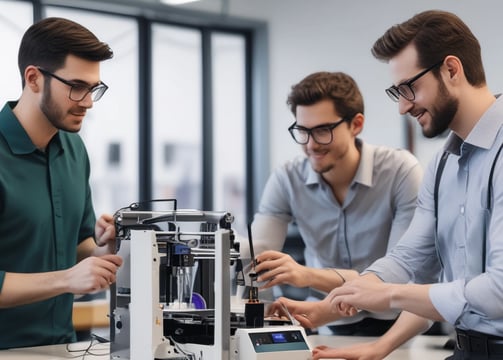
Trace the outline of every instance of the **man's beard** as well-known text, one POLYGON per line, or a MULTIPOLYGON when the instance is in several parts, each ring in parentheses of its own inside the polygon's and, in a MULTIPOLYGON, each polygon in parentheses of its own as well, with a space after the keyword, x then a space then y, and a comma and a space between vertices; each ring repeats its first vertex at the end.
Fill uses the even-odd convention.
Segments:
POLYGON ((441 135, 447 130, 458 110, 459 106, 459 100, 450 95, 442 80, 441 80, 438 87, 440 103, 434 105, 431 114, 432 119, 429 128, 423 128, 422 131, 423 135, 428 138, 432 138, 441 135))
POLYGON ((317 173, 321 175, 330 171, 334 168, 333 164, 329 164, 322 167, 313 168, 313 170, 317 173))
POLYGON ((53 101, 49 82, 46 82, 40 105, 40 109, 55 129, 71 132, 77 132, 75 129, 69 128, 63 123, 64 116, 62 112, 60 107, 53 101))

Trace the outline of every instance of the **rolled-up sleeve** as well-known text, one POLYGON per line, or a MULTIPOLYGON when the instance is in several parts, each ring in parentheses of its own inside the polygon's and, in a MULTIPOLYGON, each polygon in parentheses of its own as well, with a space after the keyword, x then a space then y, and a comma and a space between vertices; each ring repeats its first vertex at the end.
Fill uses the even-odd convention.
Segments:
POLYGON ((463 312, 467 304, 464 295, 464 280, 455 280, 457 281, 442 284, 440 283, 434 284, 430 287, 429 296, 435 308, 442 316, 446 321, 454 325, 463 312), (445 300, 449 298, 449 302, 445 300))

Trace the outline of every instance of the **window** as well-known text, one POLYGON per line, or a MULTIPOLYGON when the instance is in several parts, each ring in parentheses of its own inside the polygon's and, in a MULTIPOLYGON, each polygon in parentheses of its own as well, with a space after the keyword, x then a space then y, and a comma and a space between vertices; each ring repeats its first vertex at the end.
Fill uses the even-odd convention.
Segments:
MULTIPOLYGON (((80 134, 85 141, 91 162, 91 184, 96 214, 110 213, 135 201, 165 198, 177 198, 178 207, 231 212, 236 217, 235 229, 244 234, 254 199, 250 174, 268 173, 268 166, 262 153, 266 146, 259 146, 260 166, 251 164, 253 158, 251 132, 266 128, 255 123, 251 126, 252 91, 250 68, 266 77, 264 60, 260 71, 252 66, 250 29, 240 20, 226 19, 225 25, 211 15, 195 14, 181 18, 176 16, 176 9, 153 4, 104 5, 104 12, 85 8, 84 2, 61 5, 45 5, 37 0, 27 1, 0 0, 1 13, 9 16, 0 16, 0 27, 4 36, 1 72, 5 83, 21 84, 17 68, 17 52, 22 34, 33 21, 33 16, 58 16, 75 20, 88 28, 113 48, 114 58, 101 63, 101 77, 110 88, 102 99, 88 112, 80 134), (144 13, 145 7, 150 7, 155 11, 144 13)), ((21 89, 10 86, 1 89, 4 99, 17 99, 21 89)), ((257 119, 263 119, 267 111, 254 104, 254 112, 257 119)), ((252 92, 261 97, 259 104, 265 103, 266 89, 252 92)), ((257 38, 264 39, 262 30, 257 38)))
POLYGON ((208 210, 229 211, 236 217, 235 227, 242 233, 246 228, 246 180, 245 93, 245 38, 241 35, 214 32, 210 38, 209 59, 203 59, 202 45, 203 37, 199 30, 169 25, 154 24, 152 28, 153 58, 152 74, 153 102, 153 198, 177 198, 179 207, 208 210), (211 64, 211 91, 207 95, 211 114, 204 114, 203 105, 203 78, 204 60, 211 64), (210 170, 203 166, 205 151, 211 151, 210 170), (211 208, 205 208, 204 198, 211 198, 211 208), (203 191, 210 191, 212 196, 204 196, 203 191))
POLYGON ((246 208, 246 165, 246 110, 245 67, 246 63, 245 54, 245 38, 241 35, 222 33, 214 33, 211 42, 212 47, 213 101, 213 177, 214 209, 228 211, 235 216, 234 228, 242 234, 246 234, 247 223, 246 208))
POLYGON ((0 4, 0 32, 2 35, 2 51, 0 71, 3 86, 0 89, 0 99, 2 99, 2 107, 4 102, 18 99, 21 93, 21 76, 18 69, 17 57, 20 42, 23 35, 26 30, 33 22, 33 15, 32 5, 28 3, 16 1, 2 1, 0 4))
POLYGON ((127 18, 54 7, 47 7, 46 16, 61 16, 75 21, 85 26, 94 33, 102 41, 108 43, 114 52, 114 58, 101 63, 101 76, 103 80, 109 87, 103 98, 94 104, 92 109, 87 114, 80 134, 86 144, 91 163, 91 183, 94 205, 97 216, 103 213, 112 213, 116 210, 138 200, 138 64, 138 34, 136 22, 127 18))
POLYGON ((152 28, 153 57, 152 64, 153 129, 152 133, 153 155, 153 198, 176 198, 179 208, 188 208, 201 209, 202 205, 202 96, 202 72, 201 35, 197 30, 167 25, 154 24, 152 28))

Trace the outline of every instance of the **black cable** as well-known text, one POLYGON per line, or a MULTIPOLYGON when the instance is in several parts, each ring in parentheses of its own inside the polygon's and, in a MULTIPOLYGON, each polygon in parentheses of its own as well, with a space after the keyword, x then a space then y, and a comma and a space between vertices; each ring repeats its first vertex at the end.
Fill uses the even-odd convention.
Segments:
MULTIPOLYGON (((86 356, 93 356, 98 357, 105 356, 109 356, 110 352, 106 349, 93 349, 93 346, 99 345, 100 343, 101 342, 96 339, 97 335, 93 335, 93 337, 89 342, 89 343, 86 347, 78 349, 72 349, 70 348, 71 344, 66 344, 66 351, 72 355, 70 358, 77 359, 75 358, 80 358, 84 360, 86 356), (97 350, 99 351, 102 350, 107 352, 105 353, 98 353, 94 352, 97 350), (74 355, 73 354, 78 352, 83 354, 74 355)), ((99 337, 102 339, 104 338, 99 337)))

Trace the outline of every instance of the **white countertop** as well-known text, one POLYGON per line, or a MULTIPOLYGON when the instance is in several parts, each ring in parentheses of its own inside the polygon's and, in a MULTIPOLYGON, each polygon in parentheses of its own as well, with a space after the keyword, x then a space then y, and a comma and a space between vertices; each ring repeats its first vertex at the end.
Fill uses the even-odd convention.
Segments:
POLYGON ((97 359, 109 359, 109 343, 101 344, 94 341, 87 355, 85 350, 89 347, 90 341, 86 341, 65 345, 54 345, 25 348, 19 348, 0 351, 0 360, 50 360, 73 359, 82 359, 86 360, 97 359))
MULTIPOLYGON (((452 355, 453 351, 444 349, 443 346, 449 338, 446 336, 417 336, 393 352, 384 359, 389 360, 443 360, 448 356, 452 355)), ((343 346, 348 345, 371 341, 376 338, 368 337, 344 336, 313 335, 308 337, 308 340, 312 348, 319 345, 325 345, 331 347, 343 346)))
MULTIPOLYGON (((49 360, 74 359, 94 360, 99 359, 109 359, 109 344, 101 344, 94 341, 88 354, 84 354, 90 343, 91 342, 83 342, 66 345, 56 345, 26 348, 13 349, 0 351, 0 360, 49 360)), ((443 360, 448 356, 452 354, 452 351, 444 350, 443 346, 449 337, 443 336, 418 336, 407 343, 388 356, 385 360, 443 360)), ((312 347, 319 345, 326 345, 331 347, 348 345, 371 340, 374 338, 361 337, 313 335, 308 337, 308 341, 312 347)))

